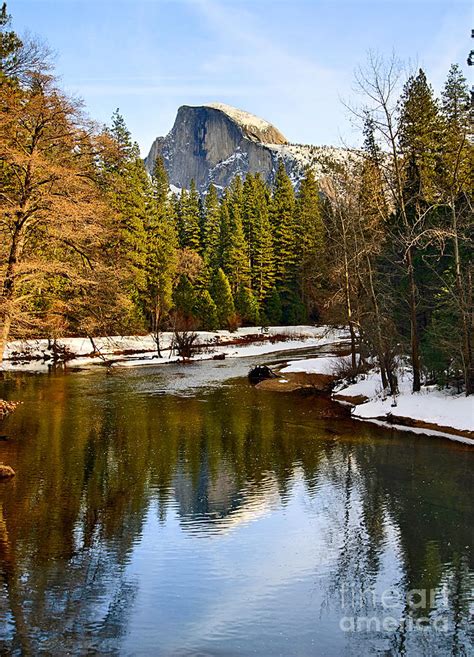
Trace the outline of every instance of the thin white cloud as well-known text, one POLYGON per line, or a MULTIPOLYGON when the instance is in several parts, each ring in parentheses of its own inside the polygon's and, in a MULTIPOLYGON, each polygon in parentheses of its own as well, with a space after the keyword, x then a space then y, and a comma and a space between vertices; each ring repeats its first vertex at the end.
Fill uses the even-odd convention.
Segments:
MULTIPOLYGON (((201 84, 197 85, 189 84, 183 83, 178 85, 154 84, 95 84, 68 84, 70 88, 88 97, 93 96, 133 96, 137 97, 158 96, 163 96, 168 98, 171 95, 175 97, 184 97, 188 99, 198 96, 210 99, 222 96, 236 96, 234 95, 245 96, 255 94, 257 87, 249 85, 242 85, 237 87, 233 85, 228 87, 215 84, 201 84)), ((187 104, 193 104, 191 101, 187 104)))
POLYGON ((215 57, 202 63, 201 71, 211 78, 245 80, 255 89, 251 107, 242 108, 264 114, 266 118, 272 120, 292 139, 298 140, 298 130, 303 125, 314 125, 317 120, 324 121, 331 115, 337 122, 337 113, 343 122, 343 111, 338 100, 340 89, 348 84, 347 71, 335 69, 324 64, 315 56, 310 58, 289 50, 277 35, 270 32, 252 9, 252 3, 231 4, 214 0, 191 0, 191 5, 217 45, 215 57))

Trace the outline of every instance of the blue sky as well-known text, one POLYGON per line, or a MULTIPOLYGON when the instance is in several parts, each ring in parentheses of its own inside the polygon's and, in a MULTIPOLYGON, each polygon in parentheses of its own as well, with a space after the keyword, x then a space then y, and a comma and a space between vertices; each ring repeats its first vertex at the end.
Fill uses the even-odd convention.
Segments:
POLYGON ((119 107, 144 156, 157 135, 166 134, 171 127, 178 107, 183 104, 198 104, 215 101, 224 102, 252 112, 274 123, 292 142, 322 144, 355 143, 356 136, 341 100, 353 98, 353 72, 356 66, 364 63, 369 48, 387 56, 394 50, 399 57, 424 67, 435 89, 440 89, 452 61, 461 63, 467 76, 466 58, 471 46, 470 31, 473 23, 471 3, 460 0, 366 0, 130 0, 126 2, 121 0, 9 0, 8 9, 14 18, 13 26, 20 34, 27 30, 44 39, 56 53, 56 68, 66 89, 84 99, 88 113, 99 122, 107 122, 115 108, 119 107))

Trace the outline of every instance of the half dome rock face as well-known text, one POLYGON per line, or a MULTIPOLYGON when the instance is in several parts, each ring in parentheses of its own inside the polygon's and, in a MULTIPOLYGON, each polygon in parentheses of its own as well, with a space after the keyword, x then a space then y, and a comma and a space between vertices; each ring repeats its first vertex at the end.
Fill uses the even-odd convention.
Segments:
POLYGON ((155 140, 145 161, 147 168, 151 172, 157 156, 163 157, 171 185, 178 188, 188 188, 193 178, 199 191, 204 191, 211 182, 218 187, 226 187, 236 175, 244 176, 248 173, 260 172, 269 183, 273 179, 275 168, 275 151, 269 145, 285 145, 288 141, 276 128, 266 121, 251 114, 224 104, 216 103, 202 106, 183 106, 179 108, 173 128, 166 137, 160 137, 155 140))
POLYGON ((341 164, 348 166, 357 165, 361 157, 356 151, 330 146, 290 145, 280 131, 268 122, 249 113, 221 103, 200 106, 183 106, 179 108, 173 128, 166 137, 159 137, 155 140, 145 161, 148 171, 152 172, 155 161, 159 155, 163 158, 172 188, 189 188, 193 178, 199 191, 204 193, 211 182, 219 189, 226 188, 237 174, 243 178, 249 173, 260 173, 267 183, 273 184, 279 161, 282 161, 293 184, 297 189, 307 167, 311 168, 323 187, 325 179, 340 169, 341 164))

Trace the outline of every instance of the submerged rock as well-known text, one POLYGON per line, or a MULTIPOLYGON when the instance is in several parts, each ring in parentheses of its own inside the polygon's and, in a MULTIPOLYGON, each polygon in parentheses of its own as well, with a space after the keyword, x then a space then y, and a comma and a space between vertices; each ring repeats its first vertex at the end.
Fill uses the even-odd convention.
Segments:
POLYGON ((257 386, 262 389, 280 392, 286 392, 305 391, 310 394, 327 395, 330 393, 336 380, 334 376, 316 373, 311 373, 298 372, 294 373, 284 373, 285 378, 269 379, 261 381, 257 386))
POLYGON ((14 476, 15 476, 15 472, 11 466, 0 464, 0 479, 6 478, 10 478, 14 476))

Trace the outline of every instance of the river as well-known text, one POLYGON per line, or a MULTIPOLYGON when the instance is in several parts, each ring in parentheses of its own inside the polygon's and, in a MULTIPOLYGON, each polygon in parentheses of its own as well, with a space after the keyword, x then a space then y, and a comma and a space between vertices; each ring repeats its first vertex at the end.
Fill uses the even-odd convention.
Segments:
POLYGON ((0 396, 25 402, 0 426, 0 460, 14 467, 18 476, 0 484, 0 655, 136 655, 163 657, 284 657, 392 655, 473 655, 472 625, 474 568, 473 531, 474 452, 462 444, 379 428, 349 419, 332 401, 307 395, 261 391, 250 386, 245 376, 251 361, 240 360, 126 369, 55 372, 39 375, 9 374, 0 383, 0 396))

